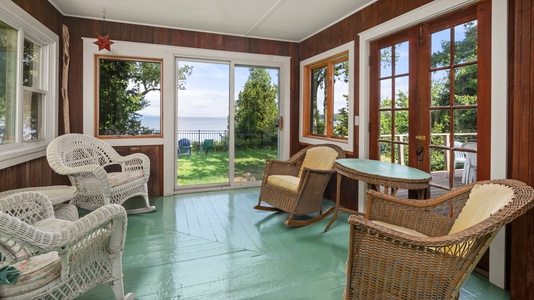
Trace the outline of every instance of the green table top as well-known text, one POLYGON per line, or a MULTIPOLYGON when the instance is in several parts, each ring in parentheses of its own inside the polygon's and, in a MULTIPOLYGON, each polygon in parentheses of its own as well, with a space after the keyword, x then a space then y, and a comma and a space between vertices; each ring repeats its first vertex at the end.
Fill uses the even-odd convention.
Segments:
POLYGON ((402 165, 374 160, 354 158, 345 158, 336 160, 336 163, 359 172, 373 175, 396 178, 398 179, 415 180, 430 180, 431 175, 418 169, 402 165))

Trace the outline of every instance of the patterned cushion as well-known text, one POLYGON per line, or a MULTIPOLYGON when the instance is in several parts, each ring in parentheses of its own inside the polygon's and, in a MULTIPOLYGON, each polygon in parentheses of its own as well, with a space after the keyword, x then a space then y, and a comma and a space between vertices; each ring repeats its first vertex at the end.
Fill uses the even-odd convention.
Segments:
POLYGON ((108 173, 108 178, 110 182, 112 187, 115 187, 131 181, 140 178, 142 178, 144 174, 142 170, 135 170, 137 171, 121 172, 112 172, 108 173))
POLYGON ((14 296, 28 292, 39 288, 49 283, 60 276, 61 268, 59 257, 56 251, 53 251, 48 253, 32 257, 26 260, 13 264, 14 267, 21 272, 21 273, 16 283, 12 285, 0 285, 0 298, 14 296))
POLYGON ((271 185, 283 188, 294 192, 298 192, 298 187, 300 182, 300 178, 298 177, 287 175, 272 175, 267 178, 267 182, 271 185))
POLYGON ((315 147, 310 149, 306 151, 306 155, 305 157, 298 175, 300 177, 305 167, 310 169, 323 170, 327 170, 332 169, 335 161, 338 156, 338 152, 330 147, 323 147, 315 147))

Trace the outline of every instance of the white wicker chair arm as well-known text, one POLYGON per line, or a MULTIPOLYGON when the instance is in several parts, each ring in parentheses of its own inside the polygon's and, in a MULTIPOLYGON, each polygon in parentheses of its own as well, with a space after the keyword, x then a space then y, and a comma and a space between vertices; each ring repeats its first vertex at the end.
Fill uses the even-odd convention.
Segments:
POLYGON ((125 156, 121 156, 116 163, 120 163, 123 167, 123 171, 129 171, 138 170, 142 169, 146 177, 148 177, 150 170, 150 160, 146 154, 140 153, 135 153, 125 156))
POLYGON ((52 204, 47 196, 39 192, 26 191, 12 194, 4 198, 0 199, 0 211, 5 212, 31 225, 38 221, 48 218, 54 218, 54 210, 52 204))
POLYGON ((121 205, 111 204, 99 208, 69 225, 60 231, 52 232, 45 232, 4 213, 0 211, 0 226, 4 227, 4 232, 12 236, 16 236, 21 242, 46 251, 60 251, 66 248, 70 244, 76 242, 104 224, 113 221, 113 232, 114 238, 113 243, 115 247, 123 247, 127 224, 127 215, 125 210, 121 205))

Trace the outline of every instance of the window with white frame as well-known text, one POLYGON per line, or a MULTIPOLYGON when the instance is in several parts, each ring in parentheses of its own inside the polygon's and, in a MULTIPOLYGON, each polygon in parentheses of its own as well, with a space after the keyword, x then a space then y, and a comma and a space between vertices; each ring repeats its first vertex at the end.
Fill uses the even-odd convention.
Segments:
POLYGON ((2 2, 0 8, 0 167, 6 167, 39 157, 44 156, 48 142, 57 135, 57 98, 57 45, 59 39, 57 35, 33 18, 19 7, 9 2, 2 2))
POLYGON ((305 60, 301 62, 301 68, 300 137, 301 142, 313 144, 328 142, 337 144, 346 151, 352 151, 353 145, 353 90, 353 55, 354 43, 351 42, 305 60))

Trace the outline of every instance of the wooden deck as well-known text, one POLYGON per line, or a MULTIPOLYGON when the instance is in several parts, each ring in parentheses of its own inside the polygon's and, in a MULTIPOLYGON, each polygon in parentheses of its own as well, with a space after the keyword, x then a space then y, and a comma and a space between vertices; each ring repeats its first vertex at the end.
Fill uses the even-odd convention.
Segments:
MULTIPOLYGON (((141 215, 129 216, 127 237, 123 260, 123 271, 126 291, 136 293, 136 299, 274 299, 315 299, 320 300, 341 299, 344 290, 348 247, 348 214, 342 214, 327 233, 322 232, 331 217, 303 228, 288 228, 284 224, 288 214, 253 210, 259 195, 259 187, 238 190, 186 194, 164 197, 154 197, 150 200, 157 208, 157 212, 141 215)), ((473 274, 464 286, 460 299, 510 299, 507 292, 492 285, 478 274, 473 274)), ((113 299, 110 286, 102 285, 85 293, 78 299, 113 299)), ((325 209, 333 205, 331 201, 324 200, 325 209)), ((135 202, 142 200, 131 199, 135 202)))

